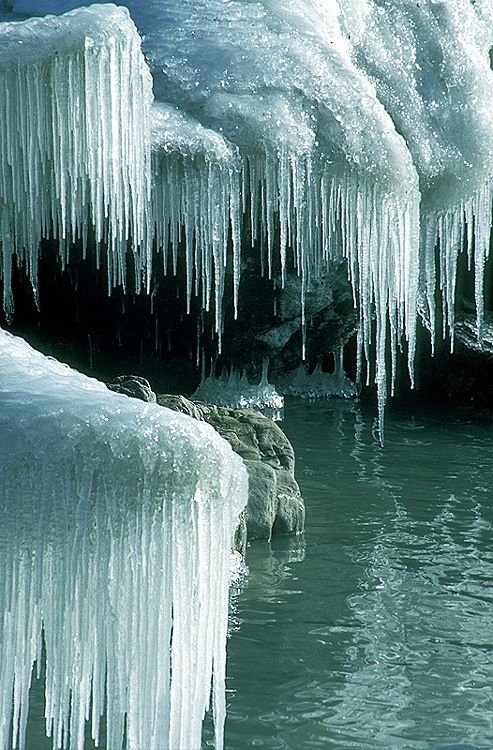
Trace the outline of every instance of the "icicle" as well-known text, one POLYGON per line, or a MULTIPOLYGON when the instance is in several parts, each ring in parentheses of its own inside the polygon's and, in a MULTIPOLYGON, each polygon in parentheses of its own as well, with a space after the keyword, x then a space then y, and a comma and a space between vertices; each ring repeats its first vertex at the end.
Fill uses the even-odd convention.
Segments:
POLYGON ((474 222, 474 262, 475 284, 476 322, 478 341, 482 343, 482 328, 484 317, 484 275, 486 262, 489 257, 492 224, 493 192, 491 180, 486 187, 477 193, 472 199, 474 222))
POLYGON ((334 353, 335 363, 334 373, 323 372, 319 362, 311 374, 308 373, 304 364, 300 364, 298 368, 280 379, 276 384, 280 392, 286 396, 293 396, 311 401, 322 399, 337 398, 353 399, 357 397, 357 391, 355 385, 346 376, 343 365, 343 346, 338 351, 334 353))
POLYGON ((444 212, 426 212, 422 218, 421 243, 420 314, 431 333, 433 347, 435 323, 434 300, 436 280, 435 257, 435 241, 439 239, 439 268, 440 288, 442 292, 443 322, 442 336, 450 338, 453 350, 455 314, 455 294, 458 256, 462 251, 467 250, 469 267, 474 264, 474 277, 477 337, 481 341, 481 330, 484 314, 484 272, 489 253, 492 218, 493 190, 490 180, 486 185, 457 207, 444 212))
POLYGON ((34 351, 24 342, 0 331, 0 337, 2 502, 0 506, 0 613, 0 750, 25 750, 25 733, 31 676, 35 662, 39 670, 44 640, 46 659, 45 693, 47 734, 52 734, 54 746, 83 750, 86 719, 97 745, 101 716, 106 712, 107 750, 121 750, 125 732, 127 749, 200 748, 203 719, 213 684, 216 749, 222 749, 226 636, 231 539, 247 498, 247 477, 242 461, 211 428, 188 417, 108 391, 104 385, 34 351))
POLYGON ((0 213, 0 250, 2 258, 1 273, 1 280, 3 284, 3 308, 7 321, 12 320, 14 306, 13 306, 12 283, 12 262, 13 254, 9 246, 11 239, 7 231, 3 235, 2 228, 2 217, 0 213))
POLYGON ((74 11, 63 16, 0 24, 0 194, 2 239, 11 233, 12 243, 2 242, 2 254, 15 252, 35 286, 40 238, 51 236, 58 238, 60 258, 63 264, 67 263, 70 244, 83 235, 84 249, 87 244, 87 224, 94 224, 96 242, 107 246, 108 288, 125 282, 125 253, 130 239, 136 262, 138 287, 148 273, 149 252, 146 243, 146 206, 149 195, 149 151, 148 114, 152 98, 151 78, 140 49, 140 39, 127 11, 113 6, 99 6, 74 11))
POLYGON ((273 385, 268 382, 268 360, 264 360, 260 382, 256 385, 250 383, 244 371, 241 376, 236 367, 231 367, 229 373, 224 367, 219 379, 215 375, 215 367, 211 366, 211 370, 209 376, 203 379, 193 395, 193 399, 231 408, 253 408, 259 410, 275 421, 282 419, 284 400, 273 385))
MULTIPOLYGON (((220 344, 223 327, 222 300, 225 289, 225 270, 232 250, 233 306, 237 315, 241 236, 249 229, 252 245, 259 245, 262 272, 275 276, 278 253, 282 285, 292 252, 294 267, 302 279, 301 316, 305 341, 305 294, 328 260, 345 258, 359 316, 358 374, 366 361, 367 382, 376 381, 381 416, 389 388, 393 390, 398 352, 407 348, 408 373, 413 386, 417 312, 435 341, 435 294, 438 278, 443 300, 444 334, 453 338, 457 255, 466 245, 474 269, 478 336, 480 340, 483 314, 483 278, 491 228, 493 128, 490 110, 493 81, 489 63, 493 15, 485 3, 348 2, 337 0, 320 4, 314 16, 312 3, 269 2, 269 13, 254 15, 251 3, 239 2, 232 17, 228 4, 216 4, 213 14, 190 3, 126 0, 142 31, 159 96, 168 102, 153 110, 152 199, 149 207, 150 182, 139 168, 146 160, 144 72, 135 34, 124 43, 93 20, 101 11, 80 11, 98 30, 79 46, 71 42, 57 62, 48 43, 46 63, 34 65, 25 51, 20 57, 40 75, 20 77, 6 64, 12 49, 0 54, 0 205, 7 205, 13 244, 34 276, 39 235, 52 231, 67 255, 73 238, 87 232, 87 205, 99 244, 107 242, 111 283, 125 283, 124 250, 130 237, 136 248, 136 276, 150 283, 150 237, 162 251, 165 271, 170 247, 174 273, 184 253, 188 309, 192 293, 198 296, 204 310, 214 310, 215 331, 220 344), (220 72, 215 62, 224 59, 224 49, 235 50, 235 63, 220 72), (45 182, 47 198, 38 203, 32 197, 45 182), (22 221, 12 208, 29 205, 22 221), (184 27, 201 31, 183 36, 184 27), (45 89, 54 93, 43 105, 45 89), (129 165, 123 178, 117 166, 129 165)), ((30 21, 25 28, 42 28, 54 35, 54 21, 30 21)))
POLYGON ((203 127, 196 121, 171 107, 159 104, 152 107, 152 145, 153 185, 151 210, 157 248, 166 254, 164 227, 171 225, 171 239, 174 255, 173 272, 177 273, 177 253, 181 228, 184 227, 185 261, 187 297, 187 310, 190 310, 193 281, 195 277, 195 294, 201 294, 203 308, 208 311, 214 298, 215 331, 220 337, 222 326, 222 305, 227 257, 226 251, 231 242, 232 249, 234 310, 236 315, 240 274, 240 173, 237 153, 221 136, 203 127))

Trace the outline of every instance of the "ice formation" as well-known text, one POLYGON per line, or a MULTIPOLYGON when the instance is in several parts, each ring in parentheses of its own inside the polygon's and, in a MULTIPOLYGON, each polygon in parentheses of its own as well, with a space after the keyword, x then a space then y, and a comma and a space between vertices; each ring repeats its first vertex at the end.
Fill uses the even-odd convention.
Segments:
POLYGON ((378 98, 392 117, 395 127, 404 138, 418 172, 421 197, 421 246, 420 313, 431 332, 432 344, 435 336, 435 291, 437 274, 434 252, 437 240, 440 252, 439 285, 443 295, 444 334, 450 332, 453 346, 454 306, 457 256, 466 246, 475 267, 475 292, 479 332, 483 316, 483 283, 484 267, 489 251, 491 227, 493 160, 493 112, 491 106, 493 79, 489 55, 493 42, 493 5, 487 0, 464 0, 419 2, 387 0, 354 1, 340 5, 353 45, 353 60, 374 82, 378 98), (360 15, 358 24, 354 22, 355 8, 360 15))
POLYGON ((144 35, 144 47, 153 72, 156 97, 190 114, 238 148, 241 158, 240 204, 253 241, 259 240, 264 252, 265 272, 272 273, 274 250, 279 249, 283 277, 289 255, 303 280, 302 300, 311 276, 328 257, 347 257, 357 303, 361 314, 361 341, 368 360, 374 304, 377 312, 376 355, 379 398, 382 408, 386 397, 385 355, 388 318, 391 324, 391 342, 394 361, 400 337, 404 332, 409 340, 409 362, 412 369, 419 269, 419 180, 409 150, 377 96, 373 85, 352 61, 350 41, 340 21, 338 3, 235 2, 165 3, 154 0, 145 4, 125 2, 144 35))
POLYGON ((106 246, 109 288, 125 282, 127 244, 133 245, 138 286, 147 279, 149 268, 146 225, 149 199, 149 113, 152 100, 152 80, 141 51, 141 40, 127 10, 112 5, 79 9, 61 16, 0 24, 0 245, 4 283, 4 307, 9 313, 12 308, 10 276, 13 252, 25 267, 36 292, 39 244, 42 237, 53 236, 58 239, 60 256, 64 264, 68 259, 71 243, 80 238, 85 252, 91 227, 98 250, 97 266, 100 262, 100 245, 106 246))
POLYGON ((107 750, 121 750, 125 735, 127 750, 201 747, 202 718, 209 704, 212 678, 217 749, 221 748, 225 709, 224 680, 231 537, 247 498, 247 480, 243 463, 211 427, 164 408, 112 393, 102 384, 32 350, 25 342, 0 330, 0 489, 0 750, 24 749, 29 690, 34 663, 40 670, 43 643, 46 662, 46 729, 55 746, 83 750, 85 721, 90 720, 93 739, 98 739, 101 714, 106 710, 107 750))
POLYGON ((349 399, 357 397, 357 390, 355 385, 345 374, 343 363, 343 348, 335 354, 335 367, 332 373, 324 372, 319 362, 312 373, 308 373, 306 366, 302 363, 294 372, 289 373, 275 384, 279 391, 286 396, 295 396, 303 399, 312 400, 335 398, 342 398, 349 399))
MULTIPOLYGON (((381 410, 394 383, 398 350, 406 349, 412 383, 416 325, 419 314, 435 339, 435 291, 439 285, 443 300, 443 334, 453 336, 457 253, 466 248, 474 267, 479 338, 483 313, 483 276, 490 240, 493 162, 493 75, 488 54, 493 42, 493 6, 489 0, 262 0, 146 0, 125 0, 140 33, 161 108, 153 113, 153 199, 148 203, 146 221, 164 254, 185 252, 189 296, 194 288, 207 308, 214 299, 218 334, 222 326, 220 305, 229 248, 233 248, 234 295, 238 288, 240 236, 260 245, 265 272, 275 274, 274 253, 279 253, 282 278, 291 261, 302 277, 304 291, 327 258, 346 258, 359 312, 359 365, 366 359, 368 380, 376 380, 381 410), (439 263, 434 256, 438 241, 439 263)), ((13 9, 26 14, 61 12, 78 4, 72 0, 13 0, 13 9)), ((127 109, 110 120, 128 144, 143 138, 145 106, 136 132, 128 129, 127 109)), ((121 232, 118 213, 109 217, 110 232, 121 232)), ((130 30, 122 29, 122 48, 127 49, 130 30)), ((145 195, 146 178, 140 176, 138 195, 145 195)), ((146 79, 140 62, 136 62, 138 80, 146 79)), ((10 254, 3 253, 6 276, 10 254)), ((94 18, 105 11, 93 5, 94 18)), ((9 43, 3 59, 13 54, 9 43)), ((104 117, 108 114, 107 102, 102 102, 104 117)), ((56 22, 47 18, 45 30, 56 22)), ((113 79, 111 90, 123 82, 113 79)), ((4 245, 11 242, 3 229, 4 245)))
POLYGON ((250 382, 246 372, 240 373, 234 366, 228 371, 224 368, 219 377, 215 376, 213 365, 208 376, 203 375, 202 379, 192 398, 203 402, 231 408, 253 408, 258 410, 275 421, 281 420, 284 406, 284 398, 268 380, 268 361, 264 359, 261 378, 258 384, 250 382))
POLYGON ((168 267, 168 252, 171 247, 173 271, 176 275, 180 243, 185 249, 187 308, 189 313, 192 293, 201 298, 202 308, 209 312, 213 296, 215 315, 215 329, 220 338, 222 330, 222 305, 225 270, 228 262, 229 246, 231 241, 233 260, 233 294, 235 312, 237 308, 240 265, 240 240, 241 210, 239 200, 240 161, 237 150, 219 134, 205 128, 196 120, 173 107, 157 103, 152 109, 151 131, 152 149, 152 175, 153 181, 151 213, 153 225, 153 232, 158 248, 162 253, 165 273, 168 267))

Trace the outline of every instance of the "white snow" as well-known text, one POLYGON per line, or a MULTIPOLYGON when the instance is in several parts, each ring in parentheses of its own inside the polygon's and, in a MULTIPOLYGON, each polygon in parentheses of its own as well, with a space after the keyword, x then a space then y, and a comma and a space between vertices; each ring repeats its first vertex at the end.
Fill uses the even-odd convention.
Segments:
POLYGON ((85 720, 91 721, 93 739, 98 739, 100 719, 106 702, 107 750, 121 750, 126 722, 127 750, 160 750, 164 748, 200 748, 202 719, 209 704, 212 678, 217 749, 221 748, 225 708, 224 681, 231 537, 247 498, 247 475, 241 460, 211 427, 180 414, 108 391, 102 384, 34 351, 23 341, 0 330, 0 560, 0 749, 24 748, 29 687, 34 663, 39 670, 43 637, 46 650, 46 727, 56 746, 82 750, 85 720))

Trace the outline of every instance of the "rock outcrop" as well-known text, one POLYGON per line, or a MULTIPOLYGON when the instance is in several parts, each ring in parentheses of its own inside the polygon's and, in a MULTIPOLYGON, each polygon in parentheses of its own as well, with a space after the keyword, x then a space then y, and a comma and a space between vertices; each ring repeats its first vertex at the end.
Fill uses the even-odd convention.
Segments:
POLYGON ((110 390, 130 396, 147 402, 156 403, 156 395, 152 390, 148 381, 142 377, 133 375, 131 376, 117 376, 111 383, 107 383, 107 386, 110 390))
MULTIPOLYGON (((279 282, 275 287, 267 278, 260 279, 256 267, 245 262, 243 266, 238 317, 235 321, 231 310, 226 318, 222 347, 222 361, 239 369, 246 368, 250 375, 255 362, 258 370, 264 358, 269 357, 270 372, 275 378, 295 369, 300 364, 302 348, 302 316, 301 311, 302 281, 295 273, 288 273, 283 287, 279 282)), ((357 326, 357 318, 346 263, 332 263, 329 270, 321 270, 316 278, 312 278, 305 293, 306 347, 306 361, 315 363, 345 344, 353 335, 357 326)))
POLYGON ((249 498, 246 513, 248 539, 270 539, 273 534, 297 533, 303 530, 305 510, 300 490, 294 476, 294 451, 288 439, 277 424, 253 409, 232 409, 190 401, 184 396, 158 395, 157 400, 160 405, 182 412, 211 425, 229 442, 235 452, 243 458, 249 474, 249 498))
POLYGON ((253 409, 232 409, 192 401, 180 395, 163 394, 156 397, 147 381, 139 376, 120 376, 107 386, 112 390, 150 402, 156 401, 164 407, 187 414, 197 420, 206 422, 216 429, 219 433, 244 460, 249 476, 249 495, 248 506, 235 535, 234 548, 244 552, 247 538, 269 540, 273 534, 299 533, 303 530, 305 513, 304 504, 299 487, 294 476, 295 457, 292 445, 277 424, 253 409))

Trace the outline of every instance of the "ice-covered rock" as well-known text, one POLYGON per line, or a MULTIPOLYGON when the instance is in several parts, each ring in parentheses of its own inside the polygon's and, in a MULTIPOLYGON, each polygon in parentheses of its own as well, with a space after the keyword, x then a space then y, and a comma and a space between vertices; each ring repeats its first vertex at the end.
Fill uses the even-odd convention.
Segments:
POLYGON ((247 499, 247 475, 242 461, 210 426, 156 405, 111 392, 102 384, 32 350, 25 342, 0 330, 0 716, 0 749, 24 748, 29 690, 34 663, 39 672, 44 651, 46 667, 46 728, 56 746, 83 750, 85 721, 90 720, 92 737, 97 741, 101 716, 106 713, 106 748, 120 750, 125 736, 128 750, 200 747, 203 717, 212 696, 217 748, 221 748, 225 708, 224 680, 231 539, 247 499))
POLYGON ((493 315, 491 312, 486 315, 482 325, 481 336, 479 334, 476 316, 465 311, 460 314, 456 324, 456 332, 458 341, 468 349, 484 355, 487 359, 493 357, 493 315))
MULTIPOLYGON (((253 409, 233 409, 200 403, 183 397, 184 396, 158 395, 158 403, 190 415, 196 419, 205 421, 216 429, 220 435, 228 441, 235 452, 243 458, 249 477, 248 503, 246 511, 246 530, 249 539, 270 539, 273 534, 289 534, 303 532, 305 512, 302 496, 294 475, 295 458, 291 443, 277 424, 253 409)), ((241 527, 238 539, 242 540, 241 527)))
POLYGON ((262 374, 258 383, 251 383, 245 371, 241 374, 236 368, 232 367, 229 371, 223 370, 220 376, 216 377, 212 371, 208 376, 204 376, 192 397, 194 400, 203 401, 210 404, 237 409, 256 409, 276 422, 282 419, 284 401, 283 397, 268 380, 268 361, 264 360, 262 374))
MULTIPOLYGON (((312 277, 305 291, 305 327, 301 327, 301 279, 294 273, 288 274, 283 288, 276 288, 274 308, 270 302, 270 318, 264 315, 262 319, 263 327, 252 330, 248 340, 246 331, 238 342, 225 340, 224 353, 234 352, 240 357, 239 347, 245 346, 245 356, 252 358, 252 351, 259 355, 268 356, 271 364, 271 377, 275 380, 299 366, 301 346, 305 347, 306 359, 310 362, 319 360, 338 347, 345 344, 355 333, 358 319, 353 303, 351 288, 347 278, 347 265, 343 264, 331 264, 326 268, 322 268, 316 277, 312 277)), ((249 275, 249 282, 252 286, 251 297, 254 293, 254 281, 249 275)), ((243 303, 240 298, 240 312, 243 303)), ((243 284, 242 295, 246 292, 243 284)))
POLYGON ((146 402, 155 403, 156 401, 156 395, 152 390, 148 381, 144 378, 140 376, 131 375, 129 376, 118 376, 109 383, 107 383, 107 387, 111 390, 146 402))
POLYGON ((335 356, 335 370, 330 373, 323 371, 319 363, 311 373, 307 372, 306 367, 302 364, 294 371, 278 381, 277 386, 280 392, 287 396, 294 396, 312 401, 321 399, 340 398, 350 399, 358 397, 358 392, 355 384, 346 376, 343 365, 343 350, 341 349, 335 356))

